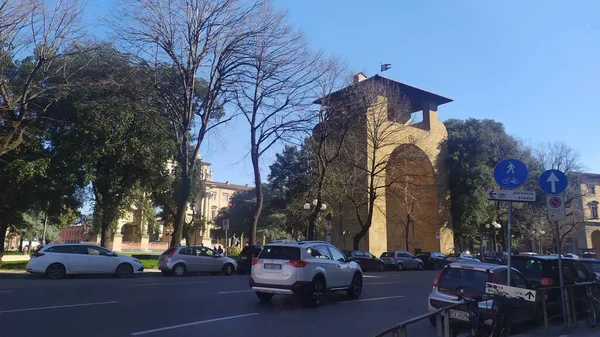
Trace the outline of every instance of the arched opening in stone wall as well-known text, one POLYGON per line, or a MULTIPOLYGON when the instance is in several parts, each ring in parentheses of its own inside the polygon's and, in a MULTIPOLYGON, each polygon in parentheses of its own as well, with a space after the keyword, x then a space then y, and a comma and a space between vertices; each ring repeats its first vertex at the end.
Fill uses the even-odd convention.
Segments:
POLYGON ((600 230, 596 230, 592 232, 591 235, 592 248, 594 248, 596 252, 600 251, 600 230))
POLYGON ((435 234, 439 230, 440 222, 438 208, 438 196, 435 172, 430 160, 426 154, 420 148, 413 144, 404 144, 397 147, 390 156, 390 161, 386 170, 386 193, 387 244, 388 250, 407 250, 414 253, 422 251, 439 251, 439 242, 435 234))
POLYGON ((121 233, 123 235, 122 240, 124 242, 139 242, 140 238, 140 234, 137 227, 135 223, 128 223, 122 226, 121 233))

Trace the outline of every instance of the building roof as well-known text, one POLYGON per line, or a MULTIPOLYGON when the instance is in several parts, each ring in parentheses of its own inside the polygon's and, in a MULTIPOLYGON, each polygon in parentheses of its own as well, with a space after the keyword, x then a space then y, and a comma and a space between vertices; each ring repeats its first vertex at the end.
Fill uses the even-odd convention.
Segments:
MULTIPOLYGON (((367 83, 377 81, 397 87, 401 93, 403 93, 410 102, 411 108, 410 107, 411 113, 414 112, 423 110, 427 103, 433 103, 438 106, 454 101, 451 99, 413 86, 411 86, 380 75, 375 75, 373 76, 330 94, 332 99, 341 98, 348 89, 355 86, 359 88, 367 83)), ((316 104, 321 104, 322 98, 321 98, 313 102, 316 104)))
POLYGON ((592 173, 579 172, 575 173, 571 173, 578 176, 583 179, 598 180, 600 180, 600 174, 592 173))
POLYGON ((208 183, 211 184, 216 188, 234 190, 234 191, 243 190, 251 190, 253 187, 246 185, 244 185, 232 184, 227 181, 228 182, 217 182, 213 181, 208 183))

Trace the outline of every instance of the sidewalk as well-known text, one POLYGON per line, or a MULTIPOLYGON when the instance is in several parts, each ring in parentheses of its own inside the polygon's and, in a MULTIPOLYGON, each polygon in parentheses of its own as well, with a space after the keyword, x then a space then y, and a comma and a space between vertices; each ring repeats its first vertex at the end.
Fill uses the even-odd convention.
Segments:
POLYGON ((577 327, 569 328, 568 329, 561 326, 551 326, 547 334, 542 327, 529 332, 515 335, 511 335, 511 337, 520 337, 545 336, 568 337, 596 337, 600 336, 600 327, 593 328, 593 329, 588 326, 586 322, 581 321, 577 323, 577 327))
POLYGON ((21 254, 17 255, 6 255, 2 257, 2 261, 4 262, 21 261, 26 261, 30 260, 30 255, 24 255, 21 254))

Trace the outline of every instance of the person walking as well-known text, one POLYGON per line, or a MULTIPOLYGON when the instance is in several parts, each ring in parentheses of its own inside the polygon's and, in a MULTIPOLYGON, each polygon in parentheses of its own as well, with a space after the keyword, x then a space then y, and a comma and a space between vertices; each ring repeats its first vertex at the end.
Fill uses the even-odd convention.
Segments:
POLYGON ((219 245, 217 251, 217 253, 221 255, 223 254, 223 250, 221 246, 222 245, 219 245))

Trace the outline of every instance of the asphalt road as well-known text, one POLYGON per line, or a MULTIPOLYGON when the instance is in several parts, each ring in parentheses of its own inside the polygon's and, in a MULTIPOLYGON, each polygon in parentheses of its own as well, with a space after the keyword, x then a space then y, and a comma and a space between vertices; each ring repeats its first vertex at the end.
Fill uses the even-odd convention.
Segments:
MULTIPOLYGON (((248 337, 289 336, 372 336, 402 321, 427 311, 426 300, 436 273, 432 271, 389 271, 382 273, 365 273, 363 293, 358 300, 349 300, 344 293, 333 293, 320 308, 312 309, 306 308, 294 297, 276 296, 270 305, 261 304, 248 286, 248 276, 192 276, 180 278, 157 276, 136 277, 124 280, 109 278, 80 278, 61 280, 49 280, 32 277, 21 279, 0 279, 0 337, 40 336, 51 337, 96 337, 144 336, 153 337, 210 336, 244 336, 248 337)), ((426 321, 412 331, 418 336, 435 336, 435 331, 426 321)))

